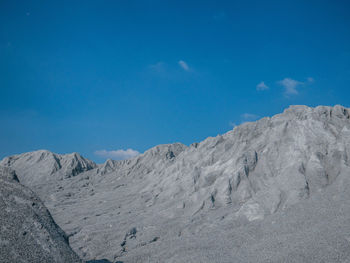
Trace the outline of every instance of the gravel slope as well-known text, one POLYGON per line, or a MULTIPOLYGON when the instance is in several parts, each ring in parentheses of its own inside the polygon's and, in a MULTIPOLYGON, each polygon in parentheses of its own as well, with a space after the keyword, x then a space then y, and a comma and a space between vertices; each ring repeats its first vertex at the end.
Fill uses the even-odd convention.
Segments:
POLYGON ((63 231, 56 225, 49 212, 37 196, 32 191, 20 184, 14 170, 0 166, 0 256, 0 262, 55 262, 59 263, 70 262, 82 262, 69 246, 67 237, 63 231))
POLYGON ((56 221, 68 235, 73 248, 84 260, 105 258, 111 261, 142 262, 349 262, 349 197, 348 192, 350 172, 350 110, 338 105, 333 107, 320 106, 315 108, 303 106, 292 106, 280 114, 254 122, 243 124, 224 134, 187 146, 179 143, 156 146, 134 159, 123 161, 111 161, 98 165, 79 156, 54 154, 47 151, 38 151, 4 158, 1 164, 15 169, 20 179, 33 189, 42 198, 56 221), (55 166, 52 156, 58 156, 66 161, 64 165, 55 166), (39 171, 45 171, 40 180, 34 177, 39 171))

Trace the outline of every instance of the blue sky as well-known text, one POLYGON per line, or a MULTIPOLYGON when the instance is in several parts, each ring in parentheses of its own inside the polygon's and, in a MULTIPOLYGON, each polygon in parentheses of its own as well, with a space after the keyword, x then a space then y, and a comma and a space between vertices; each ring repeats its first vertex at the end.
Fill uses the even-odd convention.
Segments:
POLYGON ((127 158, 158 144, 177 142, 188 144, 228 131, 240 123, 279 113, 292 104, 305 104, 311 106, 341 104, 350 108, 350 5, 347 1, 141 1, 16 1, 0 1, 0 158, 13 154, 40 149, 46 149, 60 153, 78 152, 98 162, 102 162, 106 157, 127 158))

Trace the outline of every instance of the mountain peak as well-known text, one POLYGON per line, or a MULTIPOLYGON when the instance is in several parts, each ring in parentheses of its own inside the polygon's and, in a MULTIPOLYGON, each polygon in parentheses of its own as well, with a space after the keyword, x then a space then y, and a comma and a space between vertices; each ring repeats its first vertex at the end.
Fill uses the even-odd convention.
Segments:
POLYGON ((98 166, 93 162, 82 157, 79 153, 63 154, 58 154, 45 150, 39 150, 6 157, 0 162, 1 166, 12 167, 16 170, 21 182, 30 185, 40 183, 41 180, 47 181, 49 174, 62 180, 62 176, 67 177, 75 176, 83 172, 93 169, 98 166))
POLYGON ((155 146, 148 150, 142 155, 141 154, 140 158, 144 158, 147 156, 151 156, 157 158, 161 158, 170 159, 174 158, 183 151, 187 148, 187 146, 181 143, 174 143, 170 144, 163 144, 155 146))
MULTIPOLYGON (((41 178, 36 181, 24 181, 42 196, 47 197, 48 207, 52 207, 58 223, 72 235, 72 245, 85 260, 99 254, 110 260, 120 259, 133 262, 132 255, 147 247, 159 252, 156 247, 151 245, 161 236, 162 242, 180 240, 199 233, 217 235, 217 225, 222 225, 225 230, 221 234, 232 231, 232 225, 249 224, 254 221, 268 222, 264 219, 282 214, 296 206, 302 207, 309 202, 316 205, 315 211, 322 210, 323 206, 317 201, 323 197, 323 193, 330 193, 323 199, 337 198, 349 184, 350 164, 350 122, 348 109, 338 105, 332 107, 326 106, 310 107, 299 105, 290 107, 282 113, 253 122, 245 123, 224 134, 209 138, 188 147, 180 143, 158 145, 131 160, 115 161, 109 160, 95 169, 96 165, 77 154, 59 155, 45 152, 20 155, 3 159, 2 163, 15 169, 22 183, 22 178, 41 178), (50 176, 56 160, 59 167, 50 176), (101 248, 101 240, 107 240, 106 245, 101 248), (75 175, 74 166, 79 168, 75 175), (69 171, 66 179, 64 171, 69 171)), ((153 262, 158 260, 152 255, 153 262)))

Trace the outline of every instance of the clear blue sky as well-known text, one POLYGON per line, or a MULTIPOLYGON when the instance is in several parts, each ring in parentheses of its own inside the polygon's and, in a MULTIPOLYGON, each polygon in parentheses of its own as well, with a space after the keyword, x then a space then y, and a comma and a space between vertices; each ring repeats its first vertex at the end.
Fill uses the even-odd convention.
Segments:
POLYGON ((16 1, 0 1, 0 158, 13 154, 40 149, 47 149, 58 153, 79 152, 87 157, 100 162, 113 150, 132 149, 142 152, 158 144, 177 142, 188 144, 228 131, 233 125, 278 113, 291 104, 305 104, 311 106, 341 104, 350 108, 350 1, 150 1, 16 1))

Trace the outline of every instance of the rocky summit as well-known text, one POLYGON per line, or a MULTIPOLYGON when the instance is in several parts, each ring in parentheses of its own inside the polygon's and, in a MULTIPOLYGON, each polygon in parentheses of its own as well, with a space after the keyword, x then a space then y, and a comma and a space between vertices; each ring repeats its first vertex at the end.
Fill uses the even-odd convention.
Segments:
MULTIPOLYGON (((224 134, 188 146, 178 143, 157 146, 132 159, 120 161, 109 160, 102 164, 95 164, 76 153, 61 155, 42 150, 3 158, 0 165, 14 170, 20 182, 38 195, 52 215, 55 221, 65 232, 72 248, 83 260, 103 260, 113 262, 350 262, 350 110, 338 105, 333 107, 321 106, 313 108, 305 106, 291 106, 280 114, 243 124, 224 134)), ((62 247, 54 248, 58 256, 64 254, 70 256, 65 262, 75 262, 75 253, 69 252, 64 234, 56 227, 55 234, 62 247), (64 245, 66 252, 62 252, 64 245)), ((13 197, 6 208, 24 215, 35 209, 21 199, 13 197)), ((35 237, 37 229, 30 227, 23 230, 17 222, 17 231, 28 233, 21 238, 35 237)), ((15 190, 28 189, 16 182, 10 182, 2 180, 1 187, 12 183, 15 190)), ((12 240, 1 234, 1 250, 12 240)), ((1 228, 6 230, 6 213, 1 213, 1 228)), ((34 222, 40 217, 49 218, 49 212, 35 218, 25 217, 34 222)), ((44 243, 31 241, 31 246, 41 247, 44 243)), ((9 257, 13 253, 7 249, 0 253, 9 257)))

